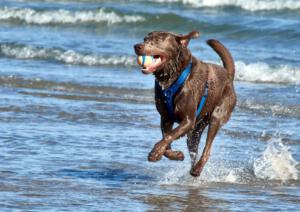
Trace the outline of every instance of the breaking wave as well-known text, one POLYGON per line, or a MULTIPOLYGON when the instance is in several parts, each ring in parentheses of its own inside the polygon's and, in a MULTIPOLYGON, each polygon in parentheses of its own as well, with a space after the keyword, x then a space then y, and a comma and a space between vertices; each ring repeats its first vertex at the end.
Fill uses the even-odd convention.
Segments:
POLYGON ((293 67, 286 65, 282 65, 274 68, 269 66, 268 64, 260 62, 256 63, 245 64, 245 63, 241 61, 237 61, 235 65, 236 65, 236 76, 235 74, 236 79, 240 81, 257 82, 280 83, 299 83, 300 81, 300 67, 298 68, 293 67))
POLYGON ((189 5, 193 7, 217 7, 232 6, 239 7, 245 10, 253 11, 268 10, 282 10, 286 9, 293 10, 299 10, 300 8, 300 2, 295 0, 288 0, 284 1, 280 0, 254 0, 250 1, 240 0, 153 0, 151 1, 160 2, 180 2, 184 4, 189 5))
POLYGON ((67 64, 82 65, 94 66, 105 65, 121 65, 130 66, 135 64, 135 58, 128 56, 107 56, 91 54, 83 54, 72 50, 52 49, 48 49, 44 48, 25 45, 15 44, 10 43, 8 44, 0 44, 0 54, 1 54, 7 57, 12 57, 18 59, 25 59, 48 60, 52 60, 63 63, 67 64))
MULTIPOLYGON (((66 50, 59 48, 45 48, 28 45, 11 43, 0 44, 0 54, 6 57, 10 57, 18 59, 51 60, 67 64, 82 65, 95 66, 106 65, 135 66, 136 64, 135 57, 130 55, 123 56, 117 55, 86 54, 70 50, 66 50)), ((300 83, 300 68, 293 67, 286 65, 282 65, 274 68, 265 63, 260 62, 247 64, 241 61, 236 61, 236 72, 235 76, 236 80, 249 82, 272 83, 300 83)))
POLYGON ((136 15, 130 15, 118 14, 113 11, 109 11, 103 8, 95 10, 89 10, 73 11, 60 9, 58 10, 37 10, 29 8, 16 8, 4 7, 0 9, 0 20, 5 21, 18 21, 23 22, 29 24, 36 24, 40 25, 47 24, 74 24, 97 23, 105 23, 109 24, 124 23, 140 22, 145 20, 144 17, 136 15))

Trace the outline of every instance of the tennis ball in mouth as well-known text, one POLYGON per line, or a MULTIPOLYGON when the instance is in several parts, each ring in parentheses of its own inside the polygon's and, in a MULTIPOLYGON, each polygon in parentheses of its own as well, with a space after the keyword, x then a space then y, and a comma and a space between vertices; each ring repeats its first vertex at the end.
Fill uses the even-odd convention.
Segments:
POLYGON ((154 60, 153 56, 141 55, 142 56, 138 56, 137 59, 137 63, 141 66, 146 67, 150 66, 150 65, 153 61, 154 60))

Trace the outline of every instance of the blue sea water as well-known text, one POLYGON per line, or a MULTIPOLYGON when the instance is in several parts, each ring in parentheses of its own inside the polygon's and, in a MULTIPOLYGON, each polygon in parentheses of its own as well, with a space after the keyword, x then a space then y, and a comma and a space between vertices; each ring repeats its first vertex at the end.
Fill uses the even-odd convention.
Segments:
MULTIPOLYGON (((300 211, 300 133, 300 2, 296 0, 149 0, 124 0, 118 1, 96 0, 1 0, 0 6, 0 211, 255 211, 300 211), (132 45, 142 41, 144 36, 152 30, 164 30, 182 34, 197 29, 201 35, 199 39, 190 41, 191 52, 200 59, 220 64, 220 58, 204 43, 207 39, 216 38, 227 46, 235 60, 236 69, 235 86, 239 101, 230 121, 224 126, 215 139, 211 157, 200 177, 195 179, 189 175, 190 162, 184 138, 174 142, 174 148, 184 151, 186 157, 184 162, 176 162, 163 159, 155 164, 147 162, 148 153, 160 138, 159 116, 155 108, 153 97, 154 77, 142 75, 137 64, 132 45)), ((201 142, 203 148, 204 137, 201 142)))

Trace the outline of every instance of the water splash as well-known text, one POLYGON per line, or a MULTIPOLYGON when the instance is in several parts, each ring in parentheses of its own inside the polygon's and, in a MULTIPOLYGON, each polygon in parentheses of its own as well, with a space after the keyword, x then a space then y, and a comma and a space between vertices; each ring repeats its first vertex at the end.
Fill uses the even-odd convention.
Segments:
POLYGON ((298 162, 294 159, 290 150, 288 146, 284 145, 281 141, 281 139, 270 140, 267 147, 259 158, 255 159, 253 166, 254 173, 257 178, 267 180, 279 180, 283 181, 292 180, 299 180, 299 174, 297 168, 298 162))
POLYGON ((229 164, 222 160, 217 160, 215 161, 210 161, 205 167, 203 171, 199 177, 195 178, 189 174, 190 168, 189 164, 179 164, 175 167, 166 172, 164 176, 159 183, 165 185, 171 185, 176 184, 192 186, 198 186, 207 184, 212 183, 234 183, 241 184, 246 183, 245 180, 249 178, 245 177, 248 171, 241 168, 235 167, 235 165, 229 164))
POLYGON ((289 147, 283 144, 280 139, 270 140, 265 150, 256 159, 247 161, 234 161, 230 162, 225 160, 222 158, 210 160, 205 167, 199 178, 190 177, 189 171, 190 167, 188 163, 182 163, 168 170, 160 180, 159 183, 165 185, 178 185, 197 186, 201 186, 212 183, 222 183, 245 184, 259 184, 268 182, 273 183, 277 181, 285 182, 289 180, 299 180, 299 172, 296 167, 300 165, 293 157, 289 147))

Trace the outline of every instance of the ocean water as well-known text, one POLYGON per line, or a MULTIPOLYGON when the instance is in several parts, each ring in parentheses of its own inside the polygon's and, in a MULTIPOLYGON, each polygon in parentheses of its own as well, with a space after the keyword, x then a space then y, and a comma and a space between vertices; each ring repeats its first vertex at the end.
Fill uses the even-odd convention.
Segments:
MULTIPOLYGON (((0 211, 300 211, 300 58, 300 2, 296 0, 125 0, 115 1, 93 0, 1 0, 0 6, 0 211), (141 41, 146 34, 154 30, 163 30, 181 33, 197 30, 201 33, 200 39, 190 41, 190 48, 195 56, 205 61, 221 62, 215 52, 206 45, 205 40, 212 38, 218 39, 226 45, 235 59, 236 69, 235 85, 238 97, 238 102, 230 120, 219 132, 214 142, 211 157, 199 179, 189 176, 190 162, 184 138, 174 142, 174 149, 183 150, 186 157, 182 163, 163 159, 155 164, 147 162, 148 153, 160 138, 159 116, 155 108, 153 97, 154 77, 142 75, 137 64, 132 45, 141 41)), ((203 148, 205 135, 201 142, 203 148)))

